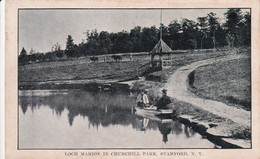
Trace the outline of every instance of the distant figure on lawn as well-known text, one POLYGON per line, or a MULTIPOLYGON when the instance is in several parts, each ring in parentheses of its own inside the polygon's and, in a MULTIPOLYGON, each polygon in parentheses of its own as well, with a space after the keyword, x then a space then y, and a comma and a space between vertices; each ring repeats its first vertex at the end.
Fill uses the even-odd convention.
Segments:
POLYGON ((137 100, 136 100, 138 108, 139 107, 144 108, 149 106, 149 100, 147 94, 148 90, 142 90, 140 94, 137 96, 137 100))
POLYGON ((111 56, 117 63, 117 61, 121 61, 122 59, 123 58, 119 55, 113 55, 111 56))
POLYGON ((94 62, 96 62, 97 61, 98 63, 98 57, 93 56, 89 58, 91 59, 90 60, 94 62))
POLYGON ((167 95, 167 91, 168 90, 164 89, 162 91, 162 96, 159 100, 156 105, 157 107, 157 109, 167 109, 167 105, 171 103, 171 101, 169 97, 167 95))

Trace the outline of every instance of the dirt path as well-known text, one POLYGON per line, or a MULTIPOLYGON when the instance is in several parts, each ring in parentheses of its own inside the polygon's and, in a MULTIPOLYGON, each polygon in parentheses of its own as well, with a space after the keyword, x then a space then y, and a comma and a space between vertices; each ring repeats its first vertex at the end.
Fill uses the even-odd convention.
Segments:
POLYGON ((215 63, 225 62, 226 61, 238 59, 248 57, 244 55, 230 55, 223 58, 217 58, 204 60, 192 63, 192 64, 185 66, 182 67, 176 70, 174 74, 170 77, 165 87, 168 91, 169 96, 181 101, 189 103, 197 107, 210 112, 214 114, 224 118, 229 119, 239 124, 241 124, 245 126, 249 126, 250 124, 250 111, 246 111, 242 109, 239 109, 235 107, 229 106, 223 103, 211 100, 201 98, 188 91, 188 84, 187 80, 189 73, 190 73, 197 68, 203 66, 215 63))

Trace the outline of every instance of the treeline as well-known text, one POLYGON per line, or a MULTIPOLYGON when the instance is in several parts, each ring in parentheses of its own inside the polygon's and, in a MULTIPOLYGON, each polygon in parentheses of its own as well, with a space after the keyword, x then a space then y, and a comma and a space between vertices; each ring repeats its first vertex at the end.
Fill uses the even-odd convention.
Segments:
MULTIPOLYGON (((162 39, 174 50, 199 49, 219 48, 227 46, 232 47, 251 46, 251 16, 249 12, 244 13, 244 15, 240 9, 228 9, 225 15, 226 19, 223 24, 220 23, 218 18, 215 13, 211 12, 204 17, 198 17, 196 22, 185 18, 180 21, 174 20, 167 26, 161 24, 162 30, 162 39)), ((123 31, 116 33, 110 33, 105 31, 97 32, 97 30, 89 31, 85 31, 86 39, 79 44, 74 44, 72 36, 68 34, 65 50, 61 50, 58 43, 55 44, 50 52, 44 54, 40 53, 31 53, 29 56, 23 47, 19 57, 19 63, 25 63, 29 61, 46 61, 85 56, 93 56, 103 54, 138 52, 150 52, 159 39, 160 34, 160 30, 154 26, 150 27, 144 27, 136 26, 128 32, 127 31, 123 31)))

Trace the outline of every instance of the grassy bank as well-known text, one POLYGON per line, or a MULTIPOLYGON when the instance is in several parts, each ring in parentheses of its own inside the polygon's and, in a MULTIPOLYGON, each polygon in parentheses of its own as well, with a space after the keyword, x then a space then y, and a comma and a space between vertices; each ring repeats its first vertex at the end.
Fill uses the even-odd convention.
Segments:
POLYGON ((116 62, 110 62, 88 63, 78 63, 76 60, 68 64, 59 62, 55 62, 34 64, 22 66, 19 67, 19 82, 32 82, 65 80, 70 80, 93 79, 98 79, 102 80, 111 79, 123 80, 132 77, 139 76, 142 71, 140 67, 150 61, 143 61, 139 60, 134 62, 130 61, 116 62))
POLYGON ((191 73, 192 80, 190 79, 189 83, 191 84, 190 91, 201 97, 215 100, 226 103, 226 104, 239 107, 247 110, 251 110, 251 85, 250 87, 251 80, 250 61, 250 57, 244 59, 234 60, 226 62, 215 64, 210 65, 198 68, 193 72, 193 76, 191 73))

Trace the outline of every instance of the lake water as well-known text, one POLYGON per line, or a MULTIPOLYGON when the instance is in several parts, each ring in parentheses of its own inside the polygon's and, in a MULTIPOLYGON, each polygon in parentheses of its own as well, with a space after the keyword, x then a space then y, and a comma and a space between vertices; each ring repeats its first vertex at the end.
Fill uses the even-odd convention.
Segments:
POLYGON ((135 114, 132 107, 135 103, 136 94, 102 92, 92 93, 80 90, 29 90, 27 91, 19 91, 19 138, 18 140, 20 149, 80 149, 103 148, 215 148, 215 145, 188 127, 175 120, 153 120, 135 114))

